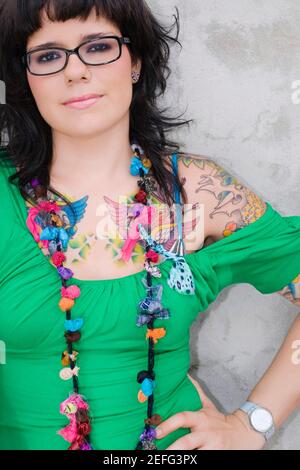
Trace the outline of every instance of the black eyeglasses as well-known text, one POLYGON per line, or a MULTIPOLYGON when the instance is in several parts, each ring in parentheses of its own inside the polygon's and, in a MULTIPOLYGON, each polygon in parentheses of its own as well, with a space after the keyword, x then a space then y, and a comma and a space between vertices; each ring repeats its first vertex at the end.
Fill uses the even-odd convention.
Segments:
POLYGON ((101 36, 92 40, 86 41, 73 49, 67 49, 59 47, 51 47, 43 49, 38 49, 30 51, 23 55, 21 59, 23 64, 29 71, 32 75, 49 75, 57 73, 65 69, 68 63, 69 58, 71 54, 76 54, 84 64, 94 66, 107 64, 116 61, 121 57, 123 44, 128 44, 132 41, 127 37, 111 36, 101 36))

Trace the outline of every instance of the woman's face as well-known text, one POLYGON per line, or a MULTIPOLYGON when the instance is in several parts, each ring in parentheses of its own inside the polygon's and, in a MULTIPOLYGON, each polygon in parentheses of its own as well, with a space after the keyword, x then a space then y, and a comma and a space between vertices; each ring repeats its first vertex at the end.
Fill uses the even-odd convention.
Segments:
MULTIPOLYGON (((75 54, 71 55, 67 66, 64 70, 55 74, 46 76, 33 76, 27 69, 27 76, 30 88, 40 113, 44 119, 54 131, 68 136, 85 137, 91 137, 117 125, 122 120, 128 117, 130 105, 132 100, 132 70, 140 71, 140 62, 133 66, 127 45, 122 45, 122 56, 116 61, 106 65, 94 66, 85 65, 75 54), (87 94, 94 94, 105 95, 91 107, 81 110, 74 109, 63 104, 66 100, 87 94)), ((103 17, 97 18, 93 11, 87 20, 71 19, 65 22, 51 22, 43 16, 42 28, 34 33, 29 39, 27 45, 27 51, 47 42, 56 42, 69 49, 74 48, 82 42, 81 36, 96 33, 114 34, 121 36, 120 29, 103 17)))

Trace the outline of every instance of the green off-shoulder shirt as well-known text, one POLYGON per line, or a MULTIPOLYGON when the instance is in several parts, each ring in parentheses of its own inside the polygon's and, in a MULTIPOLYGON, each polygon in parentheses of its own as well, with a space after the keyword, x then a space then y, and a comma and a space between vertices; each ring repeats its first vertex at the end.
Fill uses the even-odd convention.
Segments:
MULTIPOLYGON (((0 449, 65 450, 70 445, 56 432, 68 424, 67 418, 59 413, 59 406, 72 392, 72 381, 64 381, 58 376, 61 369, 61 353, 65 350, 64 317, 58 306, 61 282, 55 268, 41 251, 26 226, 27 208, 17 186, 8 182, 8 176, 16 171, 14 166, 0 158, 0 214, 1 218, 0 245, 0 344, 5 346, 5 359, 0 365, 0 449)), ((173 261, 167 258, 159 266, 163 277, 152 280, 163 284, 162 305, 170 311, 170 319, 155 319, 155 328, 166 327, 167 335, 155 344, 155 366, 156 381, 153 413, 159 413, 164 420, 173 414, 185 410, 198 411, 202 406, 198 391, 187 376, 190 365, 190 326, 200 312, 204 312, 224 288, 234 283, 249 283, 264 294, 276 292, 293 281, 300 272, 300 216, 282 216, 267 202, 267 210, 259 219, 232 234, 197 251, 184 256, 193 274, 196 288, 195 295, 183 295, 169 287, 166 280, 173 261)), ((72 310, 74 317, 83 316, 82 337, 75 349, 79 351, 78 357, 80 393, 85 396, 90 406, 92 418, 91 442, 95 450, 109 449, 134 450, 144 426, 144 420, 147 415, 147 402, 141 403, 136 398, 141 385, 137 382, 137 373, 147 367, 148 349, 144 327, 136 327, 137 304, 145 295, 145 287, 141 281, 145 270, 135 274, 108 280, 80 280, 72 278, 72 282, 81 288, 81 295, 72 310)), ((158 450, 162 450, 191 430, 182 428, 156 441, 158 450)))

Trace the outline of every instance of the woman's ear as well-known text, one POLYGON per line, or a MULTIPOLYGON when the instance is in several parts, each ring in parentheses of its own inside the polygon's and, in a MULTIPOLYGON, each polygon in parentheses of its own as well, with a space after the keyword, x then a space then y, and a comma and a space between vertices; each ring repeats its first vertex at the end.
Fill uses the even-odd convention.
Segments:
POLYGON ((141 72, 141 60, 139 59, 133 64, 132 69, 132 75, 133 83, 137 83, 139 81, 141 72))
POLYGON ((140 74, 141 74, 141 72, 142 64, 141 59, 137 59, 132 65, 132 70, 137 73, 140 74))

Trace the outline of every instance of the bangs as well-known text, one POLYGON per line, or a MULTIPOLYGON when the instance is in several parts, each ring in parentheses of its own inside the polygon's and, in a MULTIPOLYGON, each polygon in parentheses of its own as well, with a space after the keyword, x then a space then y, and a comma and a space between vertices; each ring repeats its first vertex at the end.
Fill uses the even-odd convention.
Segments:
MULTIPOLYGON (((6 17, 6 22, 2 26, 1 36, 5 43, 12 46, 8 48, 19 56, 25 54, 28 38, 35 32, 42 28, 43 20, 43 16, 53 22, 64 22, 70 19, 80 19, 84 22, 94 10, 97 17, 104 17, 118 26, 121 32, 126 24, 126 11, 131 10, 124 7, 124 0, 42 0, 0 0, 0 16, 6 17)), ((132 2, 128 1, 128 4, 132 2)))

